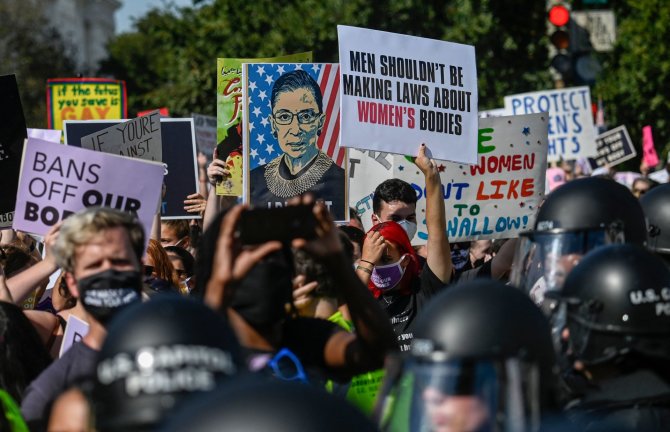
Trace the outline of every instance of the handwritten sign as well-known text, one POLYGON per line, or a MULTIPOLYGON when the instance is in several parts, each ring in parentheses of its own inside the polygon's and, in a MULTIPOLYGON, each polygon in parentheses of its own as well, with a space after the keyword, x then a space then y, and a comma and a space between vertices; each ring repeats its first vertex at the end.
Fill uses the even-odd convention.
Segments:
POLYGON ((73 344, 80 341, 88 334, 89 328, 88 323, 78 318, 74 314, 70 314, 68 317, 66 326, 62 341, 61 347, 59 353, 59 358, 72 347, 73 344))
POLYGON ((119 123, 102 130, 81 138, 81 147, 91 150, 100 151, 107 153, 153 161, 162 161, 162 150, 160 114, 157 110, 145 115, 125 122, 119 123))
POLYGON ((610 167, 618 164, 635 157, 637 153, 625 126, 619 126, 600 135, 596 138, 596 142, 598 154, 597 158, 589 158, 588 160, 592 170, 606 166, 610 167))
POLYGON ((342 146, 401 154, 412 154, 419 143, 426 143, 436 158, 472 164, 477 160, 477 79, 474 47, 454 43, 346 26, 338 26, 339 50, 341 70, 341 96, 342 126, 340 130, 342 146))
POLYGON ((597 153, 595 140, 596 134, 593 121, 589 86, 526 93, 508 96, 504 98, 505 107, 508 115, 515 115, 545 112, 549 112, 548 132, 549 136, 548 151, 548 161, 572 160, 584 157, 595 157, 597 153))
POLYGON ((2 180, 0 188, 0 229, 11 227, 13 219, 21 164, 21 156, 26 135, 26 128, 24 116, 15 75, 0 76, 0 97, 2 101, 0 105, 0 146, 0 171, 2 175, 2 180))
MULTIPOLYGON (((484 118, 480 119, 478 132, 479 154, 477 164, 469 166, 464 164, 444 161, 437 161, 442 183, 449 240, 453 242, 480 239, 508 238, 517 236, 519 232, 533 227, 536 210, 544 194, 547 148, 547 134, 548 120, 546 114, 484 118)), ((419 229, 411 244, 424 244, 427 238, 425 215, 425 183, 423 175, 417 167, 405 157, 397 156, 390 157, 377 153, 366 158, 352 152, 354 158, 363 160, 354 172, 365 166, 361 176, 350 177, 352 194, 350 205, 357 210, 366 229, 371 228, 372 195, 380 179, 398 178, 410 183, 417 193, 417 220, 419 229), (368 165, 372 165, 373 178, 368 183, 366 174, 368 165)))
POLYGON ((127 117, 127 102, 125 81, 99 78, 66 78, 62 79, 47 79, 47 108, 48 128, 62 130, 62 124, 63 120, 119 119, 127 117))
MULTIPOLYGON (((164 168, 165 195, 161 204, 161 219, 182 219, 198 217, 185 211, 183 202, 187 195, 194 193, 198 190, 196 148, 193 124, 193 118, 161 118, 162 161, 164 168)), ((82 137, 102 130, 120 122, 121 121, 64 121, 65 142, 69 145, 80 147, 82 137)))
POLYGON ((64 146, 37 139, 29 138, 25 143, 13 228, 35 234, 45 235, 53 225, 79 210, 94 206, 104 206, 135 213, 144 226, 147 239, 157 207, 163 178, 163 168, 161 164, 127 158, 70 146, 64 146))

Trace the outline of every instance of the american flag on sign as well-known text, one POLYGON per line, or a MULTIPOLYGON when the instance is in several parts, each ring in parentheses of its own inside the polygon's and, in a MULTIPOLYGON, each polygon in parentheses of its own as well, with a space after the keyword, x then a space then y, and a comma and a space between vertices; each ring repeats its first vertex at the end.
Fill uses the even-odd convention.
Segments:
POLYGON ((266 164, 281 154, 281 148, 272 134, 269 118, 271 114, 271 104, 270 97, 274 83, 281 75, 298 69, 302 69, 314 78, 320 86, 323 99, 323 109, 326 115, 326 119, 317 143, 319 148, 341 167, 345 169, 346 157, 346 149, 339 146, 339 129, 340 125, 339 112, 339 64, 293 63, 285 64, 255 63, 248 65, 246 78, 248 109, 248 128, 249 134, 248 149, 248 162, 250 170, 266 164))

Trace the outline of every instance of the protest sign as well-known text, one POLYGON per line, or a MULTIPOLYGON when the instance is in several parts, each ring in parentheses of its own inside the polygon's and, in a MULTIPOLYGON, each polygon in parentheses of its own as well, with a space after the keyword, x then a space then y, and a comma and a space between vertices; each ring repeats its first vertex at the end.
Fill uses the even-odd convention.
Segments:
POLYGON ((65 78, 61 79, 47 79, 47 108, 48 128, 62 130, 62 124, 63 120, 119 119, 127 117, 127 102, 125 81, 100 78, 65 78))
MULTIPOLYGON (((510 238, 533 226, 537 207, 544 196, 547 147, 547 134, 548 120, 544 113, 518 116, 479 118, 478 144, 479 152, 477 164, 469 166, 453 162, 437 161, 442 184, 447 223, 447 233, 451 242, 481 239, 510 238)), ((411 184, 417 192, 417 215, 418 231, 411 243, 417 245, 425 243, 427 235, 425 216, 425 182, 422 172, 404 156, 394 156, 392 160, 392 175, 387 171, 387 178, 399 178, 411 184)), ((371 226, 372 202, 371 195, 378 184, 379 177, 367 183, 364 175, 351 178, 351 189, 359 191, 350 202, 360 216, 367 231, 371 226), (361 191, 367 188, 368 194, 361 191)), ((388 161, 377 163, 383 166, 388 161)))
POLYGON ((72 347, 73 344, 80 341, 86 336, 89 330, 89 326, 88 323, 78 318, 73 314, 69 314, 59 353, 59 358, 72 347))
POLYGON ((548 129, 549 138, 548 149, 548 161, 572 160, 584 157, 596 157, 597 153, 595 139, 596 135, 593 120, 589 87, 575 87, 570 88, 542 91, 511 95, 504 98, 505 107, 508 115, 514 115, 547 112, 549 116, 548 129))
POLYGON ((81 138, 81 147, 91 150, 100 151, 107 153, 153 161, 162 161, 162 148, 160 114, 157 110, 143 116, 116 124, 81 138))
POLYGON ((647 125, 642 128, 643 136, 643 161, 647 167, 654 168, 659 162, 659 160, 654 144, 651 126, 647 125))
POLYGON ((198 151, 204 154, 211 161, 214 149, 217 143, 216 138, 216 117, 192 113, 194 124, 196 142, 198 151))
POLYGON ((38 235, 45 235, 51 227, 71 214, 87 207, 96 206, 105 206, 135 213, 144 226, 145 233, 148 238, 158 203, 163 177, 163 168, 160 164, 112 155, 69 146, 64 146, 33 138, 28 138, 24 148, 13 228, 38 235))
POLYGON ((141 117, 152 113, 157 110, 162 117, 169 117, 169 111, 167 107, 161 107, 161 108, 146 110, 141 111, 137 112, 137 117, 141 117))
POLYGON ((476 162, 477 154, 476 148, 478 107, 476 64, 474 47, 448 42, 340 25, 338 31, 341 78, 341 93, 342 126, 340 130, 342 146, 401 154, 412 154, 419 143, 426 143, 436 158, 472 164, 476 162))
POLYGON ((606 166, 611 167, 632 158, 636 156, 636 151, 625 126, 619 126, 600 135, 596 138, 596 142, 598 157, 588 159, 590 166, 592 170, 606 166))
MULTIPOLYGON (((177 219, 198 217, 185 211, 183 202, 186 196, 198 192, 197 166, 193 120, 189 118, 161 118, 162 160, 165 170, 164 182, 166 190, 161 205, 161 218, 166 219, 177 219)), ((64 121, 65 142, 69 145, 81 147, 81 138, 104 129, 121 121, 64 121)))
POLYGON ((216 194, 227 196, 243 196, 243 188, 242 134, 241 127, 243 107, 242 80, 242 63, 278 63, 283 62, 300 63, 312 61, 312 51, 301 53, 275 57, 261 58, 217 58, 217 138, 216 136, 218 158, 225 161, 226 166, 230 172, 230 176, 216 185, 216 194))
POLYGON ((243 79, 246 110, 244 114, 245 156, 246 166, 245 175, 247 179, 245 200, 256 207, 271 208, 284 206, 290 198, 309 192, 326 204, 335 220, 348 220, 347 202, 347 174, 346 151, 339 146, 338 132, 339 126, 339 106, 337 102, 339 82, 338 64, 293 63, 289 64, 252 63, 243 65, 243 79))
POLYGON ((2 101, 0 105, 0 152, 0 170, 3 178, 0 189, 0 229, 11 227, 13 219, 21 164, 21 156, 26 135, 26 125, 15 75, 0 76, 0 97, 2 101))
POLYGON ((39 129, 27 128, 27 137, 32 138, 36 138, 51 142, 60 144, 61 140, 62 132, 61 130, 43 129, 39 129))

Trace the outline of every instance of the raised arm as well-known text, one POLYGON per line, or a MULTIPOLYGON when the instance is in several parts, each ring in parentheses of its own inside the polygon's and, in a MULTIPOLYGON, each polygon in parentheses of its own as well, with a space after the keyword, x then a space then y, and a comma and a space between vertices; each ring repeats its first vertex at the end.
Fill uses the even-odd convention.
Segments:
POLYGON ((432 272, 445 284, 449 282, 452 276, 453 270, 449 243, 446 231, 446 222, 444 198, 440 176, 435 160, 429 158, 426 154, 427 147, 423 143, 415 160, 415 164, 423 173, 425 178, 426 192, 426 222, 428 234, 427 245, 427 263, 432 272))
POLYGON ((45 258, 34 265, 10 278, 7 281, 7 286, 15 304, 21 304, 39 284, 58 269, 52 249, 60 230, 61 223, 59 222, 51 228, 44 239, 46 251, 45 258))
POLYGON ((294 241, 293 247, 302 247, 309 251, 312 255, 321 259, 334 279, 344 303, 348 306, 351 317, 356 329, 356 334, 345 332, 337 332, 332 335, 325 347, 324 358, 328 366, 344 375, 349 376, 366 371, 382 368, 386 354, 398 350, 396 338, 388 318, 351 267, 351 263, 342 252, 342 246, 337 234, 337 229, 324 205, 318 203, 314 208, 314 214, 317 221, 317 239, 309 242, 301 239, 294 241))

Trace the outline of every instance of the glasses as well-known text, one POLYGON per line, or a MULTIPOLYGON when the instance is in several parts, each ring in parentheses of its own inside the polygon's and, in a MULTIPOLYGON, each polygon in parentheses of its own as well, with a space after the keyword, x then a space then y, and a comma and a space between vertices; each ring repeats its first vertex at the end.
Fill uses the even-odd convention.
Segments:
POLYGON ((636 194, 642 195, 646 193, 650 189, 641 189, 635 188, 634 190, 633 188, 633 193, 636 194))
POLYGON ((294 117, 297 117, 298 122, 300 125, 304 125, 314 123, 319 117, 322 113, 318 113, 311 109, 306 110, 302 110, 297 113, 293 113, 289 111, 283 110, 277 112, 272 115, 276 123, 280 125, 287 125, 292 124, 294 117))
POLYGON ((275 377, 279 378, 286 381, 299 381, 304 383, 308 383, 307 377, 300 361, 289 349, 283 348, 276 354, 268 364, 272 370, 275 377))

